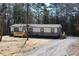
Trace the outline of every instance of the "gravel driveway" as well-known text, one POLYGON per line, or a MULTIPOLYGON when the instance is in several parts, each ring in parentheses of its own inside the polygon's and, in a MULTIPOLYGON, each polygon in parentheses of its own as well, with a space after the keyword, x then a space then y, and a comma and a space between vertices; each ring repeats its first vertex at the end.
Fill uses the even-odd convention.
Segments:
POLYGON ((68 56, 68 51, 67 51, 70 44, 72 44, 76 41, 77 41, 79 37, 68 37, 65 39, 51 39, 51 43, 50 41, 49 43, 45 45, 34 49, 29 52, 21 53, 17 55, 24 56, 68 56))

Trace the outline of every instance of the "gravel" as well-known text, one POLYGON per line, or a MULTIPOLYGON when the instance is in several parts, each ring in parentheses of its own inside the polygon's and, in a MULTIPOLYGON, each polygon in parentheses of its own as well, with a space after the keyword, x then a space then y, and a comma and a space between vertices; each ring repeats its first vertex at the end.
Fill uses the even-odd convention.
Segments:
POLYGON ((17 54, 17 55, 22 56, 69 56, 70 51, 69 53, 68 50, 69 46, 75 42, 79 41, 79 39, 78 41, 79 37, 68 37, 65 39, 51 39, 51 40, 48 44, 41 46, 37 48, 32 49, 31 51, 17 54))

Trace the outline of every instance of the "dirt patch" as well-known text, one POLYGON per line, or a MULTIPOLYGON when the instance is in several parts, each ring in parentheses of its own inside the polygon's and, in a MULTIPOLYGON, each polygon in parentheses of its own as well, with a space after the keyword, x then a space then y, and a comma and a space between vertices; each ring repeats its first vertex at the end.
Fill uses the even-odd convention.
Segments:
POLYGON ((30 38, 26 43, 24 47, 22 48, 23 45, 26 40, 26 38, 18 38, 6 36, 4 36, 2 40, 2 42, 0 42, 0 55, 6 56, 15 55, 18 53, 23 52, 27 52, 33 49, 34 48, 35 48, 48 43, 50 40, 44 40, 34 39, 30 38))

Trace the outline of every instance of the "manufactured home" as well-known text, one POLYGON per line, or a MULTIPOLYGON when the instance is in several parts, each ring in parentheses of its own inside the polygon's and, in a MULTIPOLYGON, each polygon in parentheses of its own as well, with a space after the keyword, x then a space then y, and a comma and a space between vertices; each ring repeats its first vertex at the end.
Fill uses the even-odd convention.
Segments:
MULTIPOLYGON (((29 31, 29 36, 32 36, 30 37, 35 36, 46 36, 57 37, 61 37, 62 35, 62 26, 59 24, 27 24, 29 25, 28 29, 29 29, 28 33, 29 31)), ((27 34, 27 28, 26 24, 15 24, 10 27, 11 29, 11 35, 16 36, 26 36, 27 34)))

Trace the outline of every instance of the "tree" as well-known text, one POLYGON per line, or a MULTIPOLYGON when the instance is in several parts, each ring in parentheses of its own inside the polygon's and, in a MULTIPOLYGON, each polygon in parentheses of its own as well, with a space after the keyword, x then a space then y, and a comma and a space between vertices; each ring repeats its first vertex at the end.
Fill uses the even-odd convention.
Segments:
POLYGON ((44 5, 44 11, 43 20, 43 24, 49 24, 49 19, 48 15, 49 13, 46 7, 46 5, 44 5))
POLYGON ((42 4, 44 3, 34 3, 30 4, 33 5, 31 7, 32 11, 31 9, 35 23, 40 24, 41 22, 42 16, 41 18, 43 11, 43 7, 42 9, 43 5, 42 4))
POLYGON ((7 10, 6 3, 5 5, 3 2, 2 7, 0 11, 1 11, 0 22, 0 42, 2 39, 2 37, 4 33, 6 33, 7 30, 5 29, 7 29, 6 24, 5 20, 6 21, 7 21, 6 18, 6 14, 7 10))
POLYGON ((16 4, 18 3, 14 4, 13 13, 14 23, 25 23, 25 18, 24 20, 25 16, 24 18, 25 15, 24 14, 26 13, 23 8, 24 4, 16 4))

